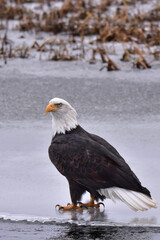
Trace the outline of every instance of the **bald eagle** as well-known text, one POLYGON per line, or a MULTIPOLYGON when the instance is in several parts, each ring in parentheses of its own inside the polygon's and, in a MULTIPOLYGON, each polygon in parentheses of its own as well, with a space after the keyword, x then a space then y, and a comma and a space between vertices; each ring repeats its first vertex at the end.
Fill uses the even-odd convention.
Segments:
POLYGON ((96 135, 86 132, 78 123, 76 110, 65 100, 58 98, 54 98, 49 101, 49 103, 46 109, 46 113, 51 112, 52 118, 53 137, 49 149, 49 156, 51 161, 62 175, 64 175, 68 181, 69 185, 71 199, 72 203, 67 206, 62 206, 58 205, 60 209, 68 210, 77 209, 83 207, 93 207, 98 208, 101 204, 94 202, 100 200, 102 201, 107 197, 115 202, 118 199, 128 205, 132 210, 136 211, 140 210, 142 211, 157 207, 157 202, 152 198, 148 189, 142 186, 139 180, 128 165, 115 148, 102 138, 96 135), (92 197, 88 203, 84 204, 80 202, 82 196, 87 190, 92 197))

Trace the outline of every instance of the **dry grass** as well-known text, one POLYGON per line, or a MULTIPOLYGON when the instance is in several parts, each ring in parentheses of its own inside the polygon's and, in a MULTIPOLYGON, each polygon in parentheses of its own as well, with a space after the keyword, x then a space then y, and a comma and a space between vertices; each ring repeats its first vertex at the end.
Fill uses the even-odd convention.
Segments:
MULTIPOLYGON (((115 41, 122 42, 126 42, 131 41, 139 43, 154 45, 160 45, 160 31, 158 26, 154 22, 158 22, 160 19, 160 7, 157 7, 144 14, 139 13, 132 16, 129 14, 128 5, 126 4, 133 4, 132 1, 128 1, 124 0, 119 5, 117 0, 117 5, 115 13, 112 17, 108 15, 107 11, 110 5, 116 3, 116 1, 107 0, 103 0, 99 5, 93 5, 92 1, 88 1, 88 3, 82 0, 65 0, 61 8, 57 9, 50 8, 49 12, 43 12, 41 15, 25 8, 23 5, 24 2, 34 2, 32 1, 15 1, 17 4, 13 6, 8 6, 4 0, 2 0, 0 6, 0 19, 18 19, 21 21, 17 27, 20 31, 28 31, 35 28, 37 32, 38 31, 52 32, 55 34, 62 33, 66 33, 70 34, 74 36, 78 36, 97 35, 97 40, 103 42, 115 41), (145 29, 146 21, 149 22, 147 26, 148 30, 145 29)), ((39 4, 43 5, 45 1, 39 0, 39 4)), ((52 0, 47 4, 54 2, 52 0)))
MULTIPOLYGON (((131 0, 102 0, 100 4, 94 5, 93 1, 75 0, 64 0, 61 8, 57 9, 52 7, 52 3, 56 1, 32 0, 12 0, 12 2, 16 4, 9 5, 7 0, 0 0, 0 19, 5 20, 15 19, 19 21, 16 28, 20 31, 29 31, 34 30, 37 32, 52 32, 55 36, 59 34, 71 36, 73 40, 69 44, 68 40, 61 40, 58 48, 56 40, 49 42, 51 39, 39 46, 38 42, 34 42, 31 47, 23 46, 13 49, 11 44, 4 44, 4 39, 1 39, 1 49, 0 56, 15 57, 19 56, 23 58, 29 56, 29 50, 34 49, 42 53, 48 51, 50 60, 67 60, 71 61, 85 58, 86 51, 90 51, 92 52, 91 56, 90 63, 94 63, 96 60, 96 55, 99 55, 102 63, 107 63, 107 67, 108 71, 113 70, 120 70, 108 55, 105 48, 97 46, 99 43, 104 44, 104 43, 113 42, 142 44, 149 48, 153 46, 160 46, 160 31, 159 27, 160 13, 160 6, 157 5, 156 7, 143 14, 139 12, 135 14, 130 14, 130 7, 134 8, 135 1, 131 0), (84 46, 84 38, 87 36, 97 36, 93 48, 89 48, 86 50, 86 46, 84 46), (29 3, 31 2, 36 2, 41 10, 41 14, 30 10, 24 7, 24 3, 29 3), (115 14, 112 16, 108 14, 111 5, 115 5, 115 14), (76 44, 78 44, 79 54, 74 54, 69 49, 74 49, 76 44), (44 3, 48 5, 49 9, 47 12, 43 11, 43 7, 44 3), (81 38, 81 44, 75 40, 75 35, 81 38)), ((143 55, 141 51, 125 49, 124 53, 121 59, 122 61, 127 62, 131 61, 131 54, 139 54, 135 66, 138 68, 148 68, 150 67, 143 55)), ((159 60, 159 48, 157 51, 150 53, 154 56, 155 60, 159 60)), ((0 25, 0 29, 6 28, 2 22, 0 25)))

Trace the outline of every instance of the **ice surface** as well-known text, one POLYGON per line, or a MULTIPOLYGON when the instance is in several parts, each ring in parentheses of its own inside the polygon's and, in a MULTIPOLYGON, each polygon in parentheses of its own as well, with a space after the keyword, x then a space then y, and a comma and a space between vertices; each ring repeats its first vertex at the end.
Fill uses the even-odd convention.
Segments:
MULTIPOLYGON (((51 116, 45 116, 45 108, 50 98, 55 96, 62 97, 69 101, 77 110, 79 114, 79 122, 88 131, 99 135, 108 140, 120 153, 125 159, 139 178, 144 186, 148 187, 155 199, 159 202, 160 198, 159 187, 159 162, 160 150, 159 145, 160 139, 159 88, 159 78, 160 70, 156 68, 151 70, 137 71, 122 71, 118 73, 99 72, 97 67, 81 63, 56 63, 36 62, 28 60, 22 61, 11 61, 1 69, 0 108, 0 190, 1 194, 0 201, 0 216, 6 219, 19 220, 40 221, 75 222, 79 224, 133 226, 160 226, 160 218, 159 209, 153 209, 146 212, 132 212, 124 203, 118 202, 116 205, 109 200, 105 201, 105 211, 102 207, 101 211, 85 210, 82 212, 69 212, 63 214, 55 210, 55 204, 67 204, 70 200, 68 185, 66 180, 55 168, 49 160, 47 151, 52 137, 51 122, 51 116)), ((89 195, 85 195, 83 201, 89 200, 89 195)))

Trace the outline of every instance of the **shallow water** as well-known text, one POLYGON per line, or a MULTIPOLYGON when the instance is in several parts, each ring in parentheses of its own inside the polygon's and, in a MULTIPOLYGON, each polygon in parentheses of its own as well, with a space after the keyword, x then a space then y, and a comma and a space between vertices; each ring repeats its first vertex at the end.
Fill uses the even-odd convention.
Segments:
POLYGON ((158 240, 160 235, 160 229, 156 228, 146 227, 144 230, 144 227, 123 227, 111 226, 113 227, 107 226, 79 226, 72 224, 59 224, 55 223, 51 225, 52 224, 48 224, 32 223, 32 224, 24 222, 19 223, 15 222, 0 222, 0 230, 1 238, 6 240, 15 239, 21 239, 25 240, 32 239, 39 240, 43 239, 50 240, 59 238, 60 240, 83 239, 92 239, 97 240, 101 239, 114 240, 129 240, 127 239, 134 240, 158 240), (3 232, 2 230, 3 227, 3 232))
MULTIPOLYGON (((78 111, 80 124, 88 131, 102 136, 115 146, 128 163, 144 185, 150 190, 153 197, 159 202, 160 198, 159 188, 160 124, 159 104, 160 100, 160 87, 159 82, 160 70, 156 67, 150 70, 139 71, 103 72, 98 71, 99 65, 89 65, 85 63, 52 63, 27 60, 16 60, 1 68, 0 80, 1 84, 0 93, 0 190, 1 194, 0 201, 0 233, 4 235, 2 239, 10 239, 16 235, 18 239, 26 239, 31 236, 38 236, 34 239, 53 239, 63 232, 63 239, 78 239, 76 234, 82 232, 82 227, 77 227, 72 224, 85 225, 84 234, 81 238, 102 239, 106 236, 110 239, 158 239, 159 235, 160 217, 159 209, 153 209, 146 212, 133 212, 121 202, 113 203, 109 200, 105 200, 105 209, 95 210, 88 210, 65 213, 59 212, 54 208, 56 204, 67 204, 70 200, 67 181, 54 167, 49 160, 47 150, 52 137, 51 122, 51 117, 45 115, 45 108, 49 100, 53 97, 62 97, 69 101, 78 111), (128 226, 133 227, 131 232, 128 226), (141 232, 141 238, 138 237, 141 232)), ((83 201, 89 200, 89 195, 84 195, 83 201)))

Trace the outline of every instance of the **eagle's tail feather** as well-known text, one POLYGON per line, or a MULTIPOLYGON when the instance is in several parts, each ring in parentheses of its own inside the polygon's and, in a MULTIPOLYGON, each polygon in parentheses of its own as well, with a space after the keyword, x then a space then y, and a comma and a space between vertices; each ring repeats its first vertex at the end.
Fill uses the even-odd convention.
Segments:
POLYGON ((150 197, 142 193, 134 191, 121 188, 116 187, 112 187, 110 188, 102 189, 98 190, 99 194, 103 195, 107 198, 113 199, 111 200, 115 202, 117 198, 129 206, 132 210, 136 211, 140 210, 143 211, 147 210, 151 208, 157 208, 157 206, 158 206, 156 201, 150 197))

